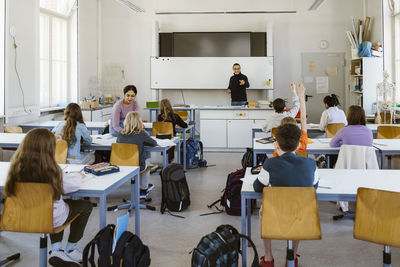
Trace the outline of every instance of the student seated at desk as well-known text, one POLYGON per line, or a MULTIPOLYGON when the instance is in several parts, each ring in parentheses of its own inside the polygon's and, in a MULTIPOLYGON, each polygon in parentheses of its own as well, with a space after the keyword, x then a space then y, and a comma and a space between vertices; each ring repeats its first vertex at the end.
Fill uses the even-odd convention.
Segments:
MULTIPOLYGON (((265 186, 278 186, 305 187, 318 186, 319 177, 318 177, 316 165, 314 160, 310 158, 303 158, 298 156, 293 152, 298 148, 301 134, 301 132, 298 126, 293 124, 285 124, 278 127, 276 133, 276 141, 274 144, 277 150, 279 156, 274 158, 267 159, 264 163, 263 167, 258 177, 253 184, 254 190, 257 192, 262 192, 265 186)), ((274 259, 272 253, 271 240, 263 239, 264 243, 265 255, 261 258, 260 265, 263 267, 274 267, 274 259)), ((297 252, 299 244, 299 240, 293 242, 295 258, 295 266, 298 266, 297 252)))
POLYGON ((70 224, 70 232, 65 251, 62 247, 63 232, 56 234, 50 234, 52 246, 49 262, 52 266, 80 266, 79 262, 82 262, 82 253, 76 249, 78 241, 82 238, 87 222, 92 211, 92 205, 90 201, 84 200, 79 200, 63 199, 62 195, 76 191, 81 187, 82 179, 85 175, 79 172, 69 173, 63 172, 56 162, 55 155, 56 140, 53 134, 48 129, 38 128, 28 132, 12 159, 4 191, 6 196, 14 196, 15 183, 20 182, 28 182, 47 183, 51 186, 53 193, 53 228, 62 226, 65 222, 69 221, 79 214, 79 216, 70 224))
MULTIPOLYGON (((299 146, 296 150, 296 152, 306 152, 307 150, 308 139, 307 132, 307 118, 306 114, 305 93, 305 89, 303 84, 301 80, 298 91, 300 101, 301 127, 301 134, 299 146)), ((297 126, 297 123, 295 119, 291 117, 286 117, 281 120, 280 126, 281 125, 288 124, 292 124, 297 126)), ((278 156, 277 150, 275 149, 273 156, 274 157, 278 156)))
POLYGON ((133 111, 138 111, 138 105, 136 101, 137 92, 137 88, 133 85, 129 85, 124 88, 123 92, 124 94, 124 98, 116 102, 113 107, 112 114, 111 122, 109 128, 110 132, 113 136, 117 136, 120 131, 124 128, 123 122, 128 112, 133 111))
POLYGON ((323 112, 321 116, 319 129, 322 131, 325 131, 328 124, 338 124, 342 123, 347 126, 347 121, 346 116, 343 110, 342 110, 337 107, 341 104, 340 103, 337 96, 334 94, 332 94, 327 96, 322 100, 326 109, 323 112))
POLYGON ((81 141, 83 145, 91 145, 92 139, 86 126, 83 120, 81 109, 79 105, 75 103, 71 103, 67 105, 65 110, 64 117, 65 121, 60 122, 52 131, 56 136, 57 139, 61 139, 66 140, 68 144, 68 148, 67 163, 72 164, 92 164, 94 161, 94 154, 87 152, 81 152, 81 141))
MULTIPOLYGON (((117 143, 121 143, 136 144, 139 150, 139 159, 140 171, 144 171, 147 166, 146 159, 150 158, 150 155, 147 155, 144 151, 144 146, 157 146, 157 142, 152 138, 149 135, 146 131, 141 119, 139 113, 135 111, 130 111, 127 115, 124 122, 124 128, 118 135, 117 139, 117 143)), ((142 198, 146 198, 148 194, 154 187, 154 185, 148 183, 149 174, 148 171, 145 175, 141 176, 140 184, 141 182, 140 197, 142 198)))
POLYGON ((331 139, 330 144, 331 147, 339 147, 342 145, 351 145, 368 146, 372 146, 373 140, 373 134, 371 130, 366 126, 366 118, 364 109, 361 106, 351 105, 348 110, 347 119, 348 125, 339 130, 333 138, 331 139))
POLYGON ((294 118, 297 114, 299 110, 300 105, 299 100, 299 98, 296 93, 296 85, 292 82, 290 85, 292 94, 292 98, 293 106, 290 110, 286 111, 285 112, 286 104, 284 99, 278 98, 273 101, 273 106, 275 113, 271 116, 267 118, 263 127, 263 131, 266 132, 270 131, 273 128, 275 128, 279 126, 282 119, 286 117, 290 117, 294 118))
POLYGON ((160 103, 160 113, 157 120, 160 122, 172 122, 174 131, 174 135, 176 135, 176 128, 175 130, 176 125, 180 126, 182 128, 187 128, 188 124, 184 121, 182 119, 179 115, 174 112, 171 104, 169 100, 167 99, 162 99, 160 103))

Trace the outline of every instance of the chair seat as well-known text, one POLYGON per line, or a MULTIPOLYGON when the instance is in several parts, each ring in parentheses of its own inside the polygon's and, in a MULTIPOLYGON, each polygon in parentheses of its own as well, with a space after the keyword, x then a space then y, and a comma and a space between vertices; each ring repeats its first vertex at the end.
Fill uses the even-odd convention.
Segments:
POLYGON ((80 214, 77 214, 77 215, 72 218, 72 219, 67 222, 66 222, 61 226, 54 228, 53 232, 50 234, 56 234, 61 232, 62 231, 74 221, 80 214))

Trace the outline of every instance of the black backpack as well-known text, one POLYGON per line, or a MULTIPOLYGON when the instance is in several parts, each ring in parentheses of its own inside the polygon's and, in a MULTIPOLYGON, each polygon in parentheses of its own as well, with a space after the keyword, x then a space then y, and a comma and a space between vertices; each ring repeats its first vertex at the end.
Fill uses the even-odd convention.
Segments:
MULTIPOLYGON (((242 164, 243 169, 245 169, 248 167, 253 167, 253 160, 254 162, 253 155, 253 149, 251 148, 246 148, 246 151, 242 158, 241 164, 242 164)), ((267 158, 265 154, 259 154, 258 156, 257 154, 256 165, 256 166, 261 165, 263 165, 264 162, 266 158, 267 158)))
POLYGON ((203 237, 197 246, 193 251, 191 263, 191 267, 238 267, 239 254, 241 254, 240 243, 241 238, 246 239, 252 247, 254 251, 254 258, 251 267, 260 267, 258 260, 258 254, 255 245, 249 237, 239 234, 237 230, 231 225, 220 225, 215 231, 203 237))
POLYGON ((112 250, 114 233, 115 225, 110 224, 98 232, 94 238, 87 244, 83 251, 83 260, 82 267, 88 267, 88 261, 91 267, 95 267, 96 265, 94 260, 95 254, 95 248, 97 245, 98 256, 99 254, 98 263, 99 267, 112 267, 112 250), (90 251, 90 256, 88 255, 90 251))
POLYGON ((141 242, 140 238, 130 232, 126 231, 119 238, 114 251, 113 256, 113 263, 112 267, 146 267, 150 266, 150 252, 148 247, 141 242))
MULTIPOLYGON (((184 171, 182 165, 180 165, 173 163, 164 168, 160 174, 161 178, 162 186, 162 197, 161 208, 160 210, 162 214, 167 210, 169 211, 178 212, 185 210, 190 204, 190 194, 184 171)), ((182 216, 174 215, 174 216, 183 218, 182 216)))

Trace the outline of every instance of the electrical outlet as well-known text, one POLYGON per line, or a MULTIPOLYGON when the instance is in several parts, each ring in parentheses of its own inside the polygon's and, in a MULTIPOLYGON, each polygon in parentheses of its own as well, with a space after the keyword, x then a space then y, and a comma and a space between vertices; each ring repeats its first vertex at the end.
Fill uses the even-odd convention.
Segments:
POLYGON ((11 36, 15 38, 17 33, 16 27, 14 26, 10 26, 10 27, 9 31, 11 36))

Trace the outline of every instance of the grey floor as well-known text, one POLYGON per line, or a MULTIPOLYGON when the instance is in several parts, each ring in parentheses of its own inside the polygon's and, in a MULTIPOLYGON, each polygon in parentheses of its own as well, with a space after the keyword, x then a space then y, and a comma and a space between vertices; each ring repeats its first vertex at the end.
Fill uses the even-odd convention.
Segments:
MULTIPOLYGON (((217 166, 187 171, 187 178, 190 188, 192 204, 189 209, 182 213, 185 219, 176 218, 166 214, 162 215, 157 211, 141 210, 141 240, 150 247, 152 262, 151 266, 161 267, 185 267, 190 266, 191 255, 189 253, 197 244, 202 236, 214 230, 219 224, 231 224, 240 230, 240 217, 234 217, 224 214, 220 214, 201 217, 199 215, 210 211, 206 205, 219 198, 224 187, 227 174, 240 167, 241 153, 206 153, 206 158, 209 163, 217 166)), ((300 266, 381 266, 382 247, 353 239, 352 234, 353 220, 332 221, 331 216, 338 213, 334 204, 320 202, 319 207, 323 236, 321 241, 305 241, 300 244, 300 266)), ((0 258, 17 251, 21 253, 21 260, 9 266, 37 266, 39 238, 37 235, 2 232, 0 236, 0 258)), ((85 234, 79 245, 80 250, 98 232, 98 209, 95 208, 88 224, 85 234)), ((284 266, 285 252, 285 241, 274 241, 273 248, 276 266, 284 266)), ((260 234, 257 212, 254 212, 252 219, 253 239, 261 256, 263 253, 262 241, 258 238, 260 234)), ((152 205, 159 209, 160 203, 160 176, 153 175, 149 178, 156 186, 150 195, 153 199, 152 205)), ((129 186, 128 184, 108 197, 108 204, 119 204, 120 198, 129 196, 129 186)), ((393 249, 393 266, 400 266, 400 249, 393 249)), ((116 217, 124 213, 120 212, 107 212, 107 222, 116 223, 116 217)), ((132 216, 129 228, 133 232, 134 221, 132 216)), ((249 258, 253 256, 251 252, 249 258)))

